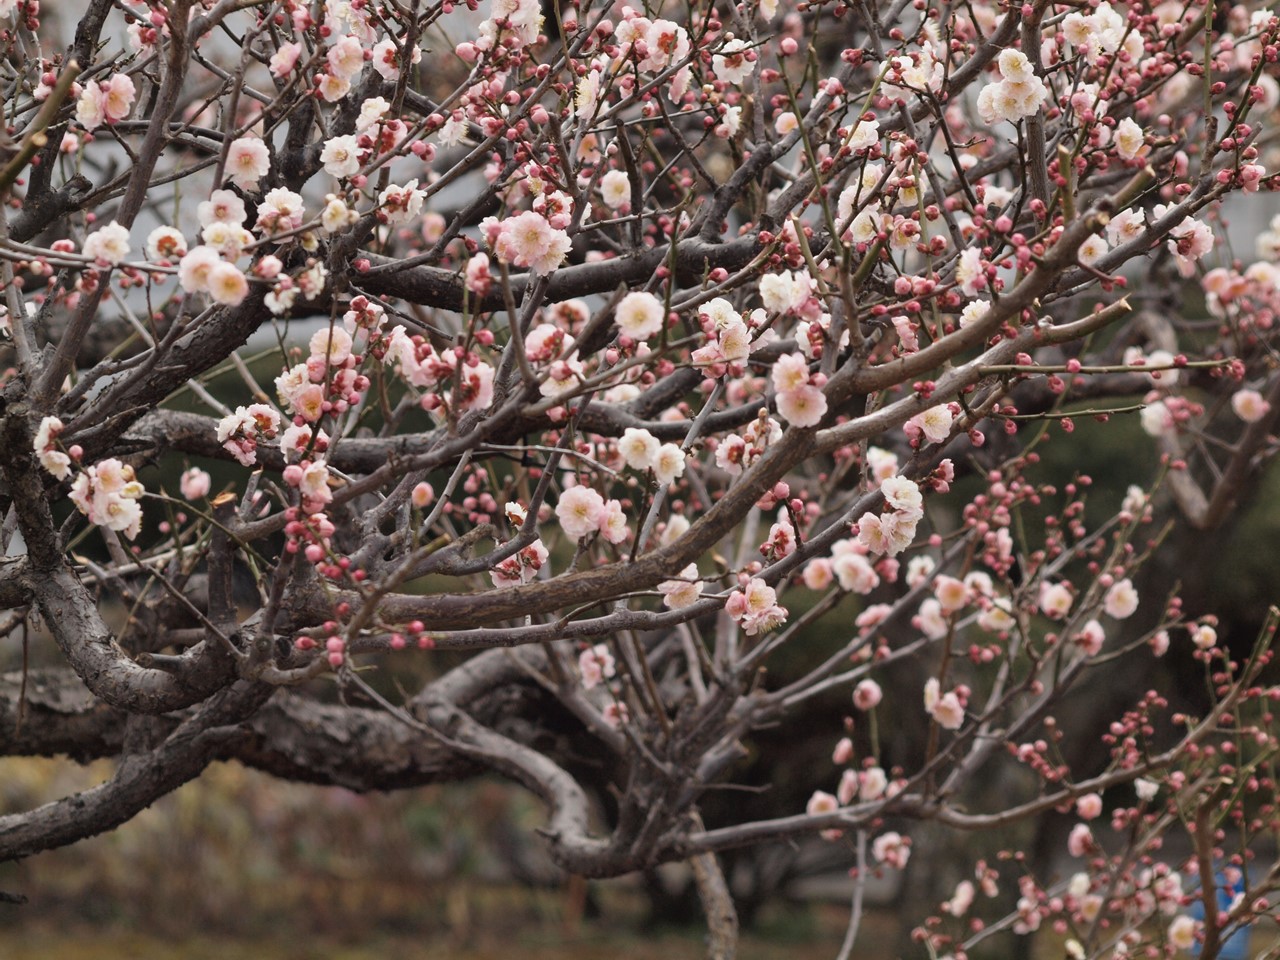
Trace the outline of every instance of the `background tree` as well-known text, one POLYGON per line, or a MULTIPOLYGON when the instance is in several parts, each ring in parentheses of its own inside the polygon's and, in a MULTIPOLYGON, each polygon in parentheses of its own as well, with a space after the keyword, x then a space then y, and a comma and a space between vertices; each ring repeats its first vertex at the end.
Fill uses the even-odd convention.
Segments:
POLYGON ((234 759, 287 778, 375 791, 498 772, 547 801, 546 847, 565 872, 600 877, 691 861, 717 956, 731 955, 738 923, 718 853, 822 832, 859 873, 908 864, 914 832, 1000 830, 1009 860, 981 860, 916 936, 936 955, 1052 922, 1076 957, 1203 943, 1204 956, 1265 912, 1280 867, 1249 866, 1243 895, 1207 924, 1179 912, 1197 896, 1214 918, 1221 863, 1241 869, 1273 822, 1267 642, 1232 651, 1206 611, 1136 584, 1169 541, 1160 517, 1209 531, 1229 518, 1271 453, 1280 379, 1270 371, 1280 240, 1266 232, 1247 266, 1213 227, 1223 197, 1266 188, 1278 21, 1245 5, 843 3, 555 7, 501 0, 474 14, 449 2, 89 2, 65 51, 34 0, 3 4, 8 150, 0 254, 12 362, 0 398, 0 629, 56 646, 61 667, 5 680, 6 752, 120 758, 109 783, 0 821, 0 857, 20 858, 115 827, 218 760, 234 759), (763 730, 795 723, 806 704, 853 696, 849 718, 793 732, 832 764, 830 785, 781 817, 714 802, 763 730), (1090 475, 1041 451, 1073 443, 1076 420, 1137 416, 1160 451, 1128 462, 1135 485, 1113 510, 1089 510, 1090 475), (1057 810, 1072 817, 1066 846, 1082 870, 1061 884, 1017 827, 1057 810), (1183 710, 1141 679, 1164 654, 1203 667, 1205 695, 1183 710), (1189 887, 1153 852, 1180 823, 1194 841, 1189 887), (589 774, 573 768, 583 746, 604 760, 589 774), (1112 833, 1088 825, 1109 809, 1112 833))

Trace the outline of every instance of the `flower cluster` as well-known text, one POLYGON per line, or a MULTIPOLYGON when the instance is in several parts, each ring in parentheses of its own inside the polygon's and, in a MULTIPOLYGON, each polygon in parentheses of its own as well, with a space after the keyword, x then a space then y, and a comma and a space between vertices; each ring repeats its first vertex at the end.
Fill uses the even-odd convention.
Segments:
POLYGON ((1002 80, 988 84, 982 89, 978 98, 978 111, 984 122, 990 124, 1006 121, 1015 123, 1038 112, 1049 95, 1049 90, 1042 79, 1038 77, 1026 55, 1018 50, 1008 49, 1001 52, 998 59, 998 65, 1002 80))
POLYGON ((786 622, 788 611, 777 603, 776 591, 759 578, 749 578, 739 590, 733 592, 726 603, 725 611, 743 630, 746 635, 751 636, 766 632, 786 622))
POLYGON ((221 419, 218 424, 216 433, 218 442, 245 467, 256 464, 257 446, 260 441, 274 439, 279 436, 281 421, 280 414, 273 408, 265 404, 259 403, 238 407, 235 412, 221 419))
POLYGON ((78 473, 72 484, 69 497, 78 509, 92 523, 122 533, 130 539, 136 538, 141 529, 143 516, 140 501, 145 492, 144 487, 136 480, 133 468, 114 458, 108 458, 78 473))
POLYGON ((856 523, 857 538, 871 553, 893 557, 905 550, 915 539, 917 525, 923 517, 923 498, 918 485, 907 477, 896 476, 887 478, 880 483, 880 491, 889 510, 882 513, 866 513, 856 523))

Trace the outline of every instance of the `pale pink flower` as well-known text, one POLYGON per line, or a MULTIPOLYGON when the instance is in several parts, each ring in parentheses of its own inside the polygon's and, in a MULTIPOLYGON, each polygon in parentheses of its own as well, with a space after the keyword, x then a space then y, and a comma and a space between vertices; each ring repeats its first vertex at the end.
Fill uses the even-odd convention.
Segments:
POLYGON ((936 407, 930 407, 922 413, 918 413, 905 423, 906 435, 913 437, 921 435, 931 443, 941 443, 951 435, 951 423, 956 419, 945 402, 936 407))
POLYGON ((842 589, 862 595, 868 594, 879 585, 880 579, 867 557, 849 548, 834 555, 831 561, 831 569, 838 579, 842 589))
POLYGON ((953 916, 963 916, 968 912, 975 898, 975 886, 970 880, 963 880, 958 883, 952 898, 943 905, 943 910, 953 916))
POLYGON ((1077 251, 1077 258, 1080 263, 1087 266, 1092 265, 1108 252, 1108 246, 1106 241, 1102 236, 1094 235, 1087 238, 1080 246, 1077 251))
POLYGON ((415 485, 411 493, 411 500, 414 507, 420 510, 429 506, 434 499, 435 494, 432 485, 426 482, 421 482, 415 485))
POLYGON ((881 702, 883 695, 880 685, 871 679, 864 679, 858 683, 854 690, 852 698, 854 704, 859 710, 866 711, 873 709, 881 702))
POLYGON ((298 489, 305 503, 310 506, 309 512, 314 512, 333 499, 329 485, 330 473, 324 461, 318 460, 302 468, 301 477, 298 484, 298 489))
POLYGON ((1104 610, 1107 615, 1115 619, 1126 619, 1135 612, 1139 604, 1139 596, 1130 579, 1126 578, 1114 583, 1107 592, 1104 599, 1104 610))
POLYGON ((963 726, 965 715, 964 709, 957 694, 952 690, 938 697, 933 707, 929 712, 942 728, 950 730, 956 730, 963 726))
POLYGON ((539 571, 549 558, 549 552, 539 538, 516 554, 502 561, 489 573, 496 587, 512 586, 529 582, 536 578, 539 571))
POLYGON ((646 429, 629 427, 624 432, 618 443, 618 451, 630 469, 642 471, 652 468, 661 447, 661 442, 646 429))
POLYGON ((584 690, 591 690, 606 680, 614 677, 616 673, 615 661, 607 646, 603 644, 598 644, 581 652, 579 656, 579 669, 584 690))
POLYGON ((712 66, 716 77, 728 84, 737 85, 752 71, 753 65, 747 58, 746 53, 748 49, 747 43, 739 39, 732 39, 725 43, 713 58, 712 66))
POLYGON ((791 353, 779 357, 773 365, 771 372, 771 378, 775 391, 780 394, 792 391, 809 384, 809 376, 808 361, 801 353, 791 353))
POLYGON ((982 265, 981 250, 970 246, 961 254, 956 273, 956 280, 964 294, 969 297, 975 297, 978 291, 986 287, 986 275, 982 265))
POLYGON ((381 192, 378 199, 379 215, 386 223, 397 224, 407 223, 421 212, 426 193, 418 188, 418 179, 412 179, 402 187, 391 185, 381 192))
POLYGON ((535 273, 543 275, 549 274, 561 264, 571 248, 571 242, 565 231, 554 229, 546 219, 536 212, 527 211, 499 223, 494 242, 494 250, 500 258, 521 267, 527 267, 535 273))
POLYGON ((346 96, 351 91, 351 83, 349 79, 337 75, 330 72, 325 72, 319 75, 316 87, 316 92, 325 102, 334 103, 346 96))
POLYGON ((211 478, 209 474, 197 467, 191 467, 182 474, 179 482, 180 490, 184 498, 191 501, 197 500, 207 496, 211 488, 211 478))
POLYGON ((887 620, 893 611, 893 607, 889 604, 882 603, 870 605, 855 618, 855 624, 861 632, 866 633, 874 629, 887 620))
POLYGON ((135 85, 129 75, 117 73, 112 75, 109 79, 102 84, 103 94, 103 111, 107 121, 119 121, 125 119, 129 114, 136 95, 135 85))
MULTIPOLYGON (((375 70, 387 81, 394 81, 399 78, 401 70, 401 54, 400 45, 390 38, 386 38, 374 46, 372 64, 375 70)), ((421 49, 415 44, 410 55, 410 62, 415 65, 421 61, 421 49)))
POLYGON ((841 806, 848 806, 858 794, 859 775, 857 770, 846 769, 842 774, 836 793, 837 799, 841 806))
POLYGON ((359 38, 353 35, 348 35, 338 39, 329 50, 326 56, 330 71, 337 77, 349 81, 363 69, 364 61, 364 47, 359 38))
POLYGON ((806 384, 776 395, 776 405, 778 414, 794 426, 802 428, 813 427, 820 423, 828 408, 826 397, 818 387, 806 384))
POLYGON ((1231 405, 1234 413, 1242 420, 1248 423, 1253 423, 1259 421, 1269 413, 1271 406, 1258 391, 1251 389, 1241 389, 1231 396, 1231 405))
POLYGON ((840 808, 838 797, 822 791, 815 791, 807 803, 806 808, 806 813, 811 816, 815 816, 834 812, 840 808))
POLYGON ((680 573, 677 579, 663 581, 658 584, 658 591, 662 593, 664 606, 673 609, 679 609, 692 605, 701 595, 703 588, 696 564, 689 564, 680 573))
POLYGON ((314 333, 309 342, 310 356, 330 365, 341 367, 351 355, 353 343, 351 335, 342 327, 333 326, 321 328, 314 333))
POLYGON ((1053 584, 1046 582, 1041 582, 1039 604, 1044 615, 1055 620, 1062 620, 1069 611, 1074 600, 1070 590, 1065 584, 1059 583, 1053 584))
POLYGON ((812 560, 805 566, 802 575, 803 584, 810 590, 819 591, 827 589, 834 580, 833 566, 830 559, 820 557, 812 560))
POLYGON ((635 340, 644 340, 661 331, 666 316, 662 301, 650 293, 642 291, 636 291, 628 294, 620 301, 615 311, 615 321, 621 333, 635 340))
POLYGON ((579 541, 599 530, 601 515, 604 508, 604 501, 600 494, 590 487, 576 486, 568 489, 561 495, 555 511, 558 520, 566 535, 575 541, 579 541))
POLYGON ((96 82, 90 82, 85 85, 76 105, 76 118, 78 123, 87 130, 91 131, 102 125, 106 121, 105 104, 105 96, 101 86, 96 82))
POLYGON ((260 181, 270 171, 270 156, 268 147, 261 139, 254 137, 241 137, 231 142, 228 151, 226 165, 226 175, 235 183, 245 189, 256 189, 260 181))
POLYGON ((605 502, 604 508, 600 515, 600 536, 609 543, 620 544, 627 540, 630 534, 627 522, 627 518, 619 500, 611 499, 605 502))
POLYGON ((357 136, 348 134, 334 137, 326 141, 320 155, 320 160, 326 173, 338 179, 354 175, 360 170, 359 149, 357 136))
POLYGON ((130 253, 128 229, 114 220, 85 238, 82 250, 85 256, 90 257, 99 262, 115 265, 123 261, 130 253))
POLYGON ((941 606, 943 613, 949 615, 961 609, 968 603, 969 591, 964 582, 956 578, 944 575, 940 575, 935 578, 933 586, 935 595, 941 606))
POLYGON ((923 513, 923 501, 918 485, 913 481, 905 477, 895 476, 884 479, 880 485, 880 490, 889 506, 895 510, 908 516, 920 517, 923 513))
POLYGON ((1170 945, 1181 951, 1190 951, 1195 947, 1201 924, 1190 916, 1182 915, 1175 918, 1169 925, 1167 934, 1170 945))
POLYGON ((270 58, 269 63, 270 72, 278 79, 282 79, 292 72, 296 66, 302 51, 301 43, 294 42, 288 42, 281 45, 270 58))
POLYGON ((902 837, 898 832, 888 832, 876 838, 872 844, 872 854, 875 861, 895 869, 902 869, 906 866, 910 853, 910 839, 902 837))
POLYGON ((1068 851, 1071 856, 1079 858, 1085 856, 1095 843, 1090 828, 1083 824, 1077 824, 1072 830, 1068 838, 1068 851))
POLYGON ((1093 820, 1101 814, 1103 807, 1102 798, 1096 793, 1089 793, 1077 798, 1076 809, 1078 816, 1085 820, 1093 820))
POLYGON ((659 448, 653 459, 652 469, 658 481, 663 484, 669 484, 684 474, 686 463, 685 453, 678 444, 670 443, 664 443, 659 448))
POLYGON ((1105 641, 1105 631, 1099 622, 1094 618, 1084 624, 1079 635, 1076 639, 1086 656, 1095 656, 1102 651, 1105 641))
POLYGON ((1216 630, 1211 626, 1207 624, 1202 624, 1191 630, 1191 639, 1194 645, 1200 650, 1207 650, 1215 646, 1218 638, 1216 630))
POLYGON ((1117 153, 1122 159, 1131 160, 1138 156, 1143 150, 1145 144, 1144 133, 1141 126, 1130 117, 1125 117, 1117 125, 1113 134, 1113 141, 1117 153))
POLYGON ((56 447, 56 438, 64 428, 63 422, 56 417, 47 416, 42 419, 33 442, 33 448, 43 468, 58 480, 65 480, 71 473, 69 456, 56 447))
POLYGON ((1168 651, 1171 640, 1169 633, 1165 630, 1161 630, 1154 634, 1151 638, 1149 642, 1153 655, 1157 657, 1162 657, 1168 651))
POLYGON ((630 720, 629 708, 626 703, 615 700, 612 700, 603 707, 601 712, 603 721, 612 729, 617 729, 630 720))
POLYGON ((320 219, 322 228, 329 234, 333 234, 357 222, 359 218, 358 213, 353 209, 340 197, 331 194, 326 196, 325 204, 321 211, 320 219))
POLYGON ((211 299, 218 303, 231 306, 239 305, 246 298, 249 288, 247 278, 235 265, 227 262, 220 262, 210 268, 207 278, 207 288, 211 299))
POLYGON ((167 226, 159 226, 152 230, 148 235, 145 246, 148 259, 154 261, 176 261, 186 254, 187 246, 183 234, 175 228, 167 226))
POLYGON ((882 767, 874 766, 858 772, 859 794, 859 799, 865 802, 875 801, 884 795, 889 785, 888 777, 882 767))
POLYGON ((832 762, 838 765, 842 765, 850 762, 854 756, 854 746, 851 739, 847 737, 843 737, 837 743, 832 756, 832 762))
POLYGON ((615 210, 630 201, 631 195, 630 179, 624 171, 618 170, 611 170, 602 176, 599 184, 602 200, 606 207, 615 210))
POLYGON ((300 195, 285 188, 274 188, 266 193, 259 203, 255 228, 268 236, 296 229, 301 226, 304 216, 304 201, 300 195))

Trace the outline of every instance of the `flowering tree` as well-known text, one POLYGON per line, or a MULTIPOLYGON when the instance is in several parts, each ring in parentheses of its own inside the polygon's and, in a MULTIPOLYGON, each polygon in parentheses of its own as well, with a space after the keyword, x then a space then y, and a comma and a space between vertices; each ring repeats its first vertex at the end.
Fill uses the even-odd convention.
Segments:
POLYGON ((732 955, 737 920, 716 853, 820 832, 858 875, 908 862, 914 823, 997 831, 1055 810, 1072 814, 1073 877, 1046 874, 1020 858, 981 862, 916 934, 930 954, 964 956, 976 941, 1054 926, 1076 958, 1201 947, 1205 957, 1268 910, 1280 867, 1253 862, 1253 835, 1274 829, 1268 631, 1252 651, 1228 650, 1208 613, 1138 590, 1142 565, 1162 547, 1159 518, 1210 530, 1253 490, 1280 404, 1271 332, 1280 298, 1280 230, 1261 235, 1256 258, 1235 259, 1216 211, 1225 197, 1271 187, 1266 165, 1280 22, 1243 4, 823 2, 651 6, 414 0, 90 2, 73 30, 33 0, 2 1, 8 139, 0 183, 6 370, 0 396, 0 630, 55 644, 64 668, 3 678, 4 748, 10 754, 120 755, 113 779, 85 793, 0 819, 0 857, 19 858, 115 827, 216 760, 235 759, 285 777, 364 790, 401 788, 495 770, 545 799, 549 853, 569 873, 608 877, 679 859, 692 862, 717 957, 732 955), (847 719, 795 734, 828 743, 831 786, 788 817, 705 823, 704 796, 732 781, 751 736, 834 689, 852 698, 847 719), (1047 471, 1039 445, 1082 419, 1136 414, 1159 451, 1132 461, 1134 489, 1111 517, 1087 513, 1088 475, 1047 471), (1119 667, 1137 679, 1085 771, 1063 762, 1073 733, 1056 720, 1072 691, 1119 667), (609 761, 618 790, 603 814, 541 732, 553 702, 609 761), (1202 667, 1207 694, 1199 714, 1176 714, 1141 678, 1160 655, 1202 667), (917 749, 887 758, 879 730, 916 728, 917 749), (412 660, 433 679, 407 691, 383 680, 412 660), (838 625, 839 647, 818 653, 808 637, 822 623, 838 625), (1178 863, 1156 852, 1179 829, 1193 841, 1178 863), (804 668, 782 681, 767 672, 781 655, 804 668), (248 572, 253 601, 237 604, 235 578, 248 572))

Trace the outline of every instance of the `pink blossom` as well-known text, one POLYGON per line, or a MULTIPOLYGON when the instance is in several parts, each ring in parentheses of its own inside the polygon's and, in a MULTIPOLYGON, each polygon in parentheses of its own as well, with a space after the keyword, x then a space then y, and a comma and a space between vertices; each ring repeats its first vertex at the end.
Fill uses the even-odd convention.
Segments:
POLYGON ((1102 798, 1096 793, 1089 793, 1077 798, 1076 806, 1077 813, 1083 820, 1093 820, 1101 814, 1103 807, 1102 798))
POLYGON ((553 228, 544 217, 534 211, 527 211, 500 223, 493 243, 495 251, 500 258, 521 267, 527 267, 537 274, 548 275, 561 264, 570 250, 571 242, 567 234, 553 228))
POLYGON ((1055 620, 1062 620, 1069 611, 1074 599, 1070 590, 1065 584, 1057 583, 1042 582, 1040 587, 1039 604, 1044 615, 1055 620))
POLYGON ((226 162, 226 175, 235 183, 245 189, 256 189, 260 181, 270 171, 270 154, 267 146, 261 139, 254 137, 241 137, 231 142, 228 150, 226 162))
POLYGON ((635 340, 643 340, 661 331, 666 315, 662 302, 655 296, 645 291, 637 291, 627 294, 619 303, 615 310, 615 320, 621 333, 635 340))
POLYGON ((604 509, 604 501, 600 494, 590 487, 576 486, 568 489, 561 496, 555 511, 561 526, 567 536, 577 542, 599 530, 601 515, 604 509))
POLYGON ((549 557, 549 553, 542 541, 538 539, 515 555, 500 562, 489 574, 496 587, 512 586, 529 582, 536 578, 540 569, 545 565, 549 557))
POLYGON ((114 220, 85 238, 82 250, 85 256, 90 257, 99 262, 115 265, 123 261, 130 253, 129 230, 114 220))
POLYGON ((652 468, 662 445, 660 441, 644 428, 627 427, 618 443, 618 450, 628 467, 637 470, 647 470, 652 468))
POLYGON ((940 575, 935 578, 933 586, 935 595, 941 606, 943 613, 949 615, 963 608, 968 602, 969 590, 964 582, 956 578, 944 575, 940 575))
POLYGON ((1167 934, 1170 945, 1181 951, 1190 951, 1195 947, 1198 934, 1202 924, 1190 916, 1182 915, 1175 918, 1168 927, 1167 934))
POLYGON ((811 816, 816 816, 835 812, 840 806, 838 799, 834 795, 820 791, 815 791, 806 805, 806 813, 811 816))
POLYGON ((301 44, 296 42, 288 42, 282 44, 270 58, 269 67, 272 75, 279 79, 283 79, 294 70, 301 54, 302 50, 301 44))
POLYGON ((160 226, 152 230, 148 235, 145 246, 147 258, 153 261, 164 261, 173 262, 185 255, 187 251, 186 241, 181 232, 172 227, 160 226))
POLYGON ((771 377, 774 388, 780 395, 792 391, 809 384, 810 379, 807 359, 801 353, 792 353, 781 356, 774 362, 771 372, 771 377))
POLYGON ((660 445, 654 457, 652 466, 656 479, 663 484, 668 484, 683 475, 686 464, 686 455, 679 445, 672 443, 665 443, 660 445))
POLYGON ((658 590, 663 596, 663 605, 671 609, 680 609, 695 603, 704 589, 696 564, 689 564, 680 573, 677 579, 663 581, 658 584, 658 590))
POLYGON ((217 303, 232 306, 239 305, 247 297, 249 286, 246 277, 234 264, 223 261, 211 266, 207 278, 207 285, 210 298, 217 303))
POLYGON ((33 442, 33 448, 43 468, 57 479, 64 480, 71 474, 71 457, 57 447, 56 438, 64 429, 64 423, 56 417, 47 416, 42 419, 33 442))
POLYGON ((1139 596, 1130 579, 1125 578, 1112 585, 1108 590, 1104 599, 1104 610, 1106 614, 1114 619, 1126 619, 1135 612, 1139 604, 1139 596))
POLYGON ((109 79, 102 84, 103 90, 103 110, 108 123, 123 120, 128 116, 134 101, 136 94, 135 86, 131 78, 126 74, 117 73, 112 75, 109 79))
POLYGON ((888 832, 876 838, 872 844, 872 854, 875 861, 895 869, 902 869, 906 866, 910 853, 910 839, 902 837, 898 832, 888 832))
POLYGON ((854 756, 854 746, 851 739, 847 737, 843 737, 837 743, 832 756, 832 762, 838 765, 842 765, 850 762, 854 756))
POLYGON ((1231 398, 1232 410, 1239 418, 1247 423, 1254 423, 1260 421, 1269 413, 1271 406, 1258 391, 1251 389, 1242 389, 1233 394, 1231 398))
POLYGON ((1102 651, 1105 640, 1105 633, 1100 623, 1094 618, 1084 624, 1078 637, 1077 641, 1086 656, 1095 656, 1102 651))
POLYGON ((858 683, 853 692, 853 703, 859 710, 866 711, 873 709, 881 702, 883 695, 880 685, 871 679, 864 679, 858 683))
POLYGON ((837 800, 841 806, 848 806, 857 795, 859 780, 858 771, 846 769, 842 774, 836 793, 837 800))
POLYGON ((102 88, 96 81, 86 84, 76 103, 76 118, 78 123, 87 130, 91 131, 102 125, 106 121, 105 102, 105 96, 102 88))
POLYGON ((211 479, 208 473, 196 467, 191 467, 182 474, 180 480, 180 490, 184 498, 191 501, 197 500, 207 496, 211 487, 211 479))
POLYGON ((1071 830, 1068 840, 1068 851, 1071 856, 1079 858, 1085 856, 1094 845, 1093 835, 1089 827, 1083 824, 1078 824, 1071 830))
POLYGON ((582 685, 585 690, 590 690, 607 680, 615 676, 616 671, 614 659, 606 644, 598 644, 583 651, 579 656, 579 671, 582 678, 582 685))
POLYGON ((827 589, 834 580, 834 573, 831 559, 819 557, 812 560, 805 566, 802 575, 802 581, 809 590, 819 591, 827 589))
POLYGON ((779 415, 796 427, 803 428, 817 426, 826 414, 828 405, 825 395, 818 387, 806 384, 777 395, 776 404, 779 415))

